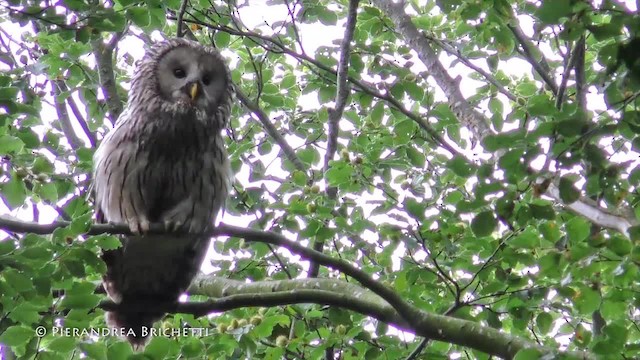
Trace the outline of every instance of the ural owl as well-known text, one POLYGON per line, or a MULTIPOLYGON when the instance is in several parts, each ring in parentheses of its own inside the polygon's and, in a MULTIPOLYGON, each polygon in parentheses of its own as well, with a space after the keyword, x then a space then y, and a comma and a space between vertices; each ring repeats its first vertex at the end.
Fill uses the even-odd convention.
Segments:
POLYGON ((122 247, 103 253, 108 272, 103 278, 103 285, 109 297, 125 309, 132 303, 131 309, 107 313, 107 323, 114 328, 124 328, 129 342, 138 350, 146 344, 145 329, 163 317, 163 313, 142 311, 144 304, 174 303, 186 289, 199 269, 209 245, 209 238, 200 234, 211 228, 227 197, 230 187, 230 167, 221 131, 228 123, 233 95, 230 73, 221 56, 216 50, 185 39, 172 39, 154 45, 147 51, 133 75, 127 106, 116 122, 115 128, 105 136, 94 157, 94 187, 97 218, 99 222, 126 223, 135 235, 122 237, 122 247), (147 234, 150 223, 164 223, 169 233, 161 235, 147 234))

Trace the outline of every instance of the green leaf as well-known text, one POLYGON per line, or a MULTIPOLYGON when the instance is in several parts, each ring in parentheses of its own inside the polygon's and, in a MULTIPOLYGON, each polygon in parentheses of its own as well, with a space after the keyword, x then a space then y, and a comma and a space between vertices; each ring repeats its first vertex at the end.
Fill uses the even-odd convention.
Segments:
POLYGON ((15 208, 21 206, 24 202, 26 198, 26 191, 25 187, 23 183, 13 172, 11 178, 7 183, 3 184, 1 188, 3 197, 7 203, 11 208, 15 208))
POLYGON ((514 360, 539 360, 544 357, 541 357, 541 353, 537 350, 533 349, 525 349, 518 351, 513 359, 514 360))
POLYGON ((559 186, 559 191, 561 200, 566 204, 570 204, 578 200, 580 196, 580 192, 574 185, 574 181, 565 176, 560 179, 559 186))
POLYGON ((424 168, 426 162, 426 158, 424 154, 423 154, 412 146, 407 146, 406 151, 407 155, 413 166, 419 168, 424 168))
POLYGON ((532 214, 535 218, 539 219, 554 220, 555 218, 555 212, 551 204, 542 205, 534 204, 529 204, 530 208, 531 208, 532 214))
POLYGON ((9 346, 17 346, 25 344, 35 335, 35 331, 33 329, 23 326, 15 325, 7 328, 0 336, 0 343, 9 346))
POLYGON ((549 24, 559 24, 562 17, 568 17, 572 12, 571 0, 544 0, 542 4, 534 14, 544 23, 549 24))
POLYGON ((459 155, 457 155, 447 162, 447 167, 451 169, 455 174, 461 177, 466 178, 474 173, 474 167, 470 164, 469 164, 465 158, 459 155))
POLYGON ((11 287, 15 290, 19 292, 24 292, 32 290, 32 283, 30 279, 27 275, 23 274, 12 268, 9 268, 0 273, 11 287))
POLYGON ((76 346, 76 339, 72 337, 68 336, 56 336, 50 343, 46 345, 46 348, 51 351, 58 353, 66 353, 72 351, 76 346))
POLYGON ((23 149, 24 145, 23 141, 16 137, 8 135, 2 135, 0 138, 0 154, 8 154, 19 153, 23 149))
POLYGON ((574 296, 573 300, 579 312, 586 315, 591 315, 594 311, 598 309, 601 301, 600 296, 597 291, 587 287, 582 287, 578 293, 574 296))
POLYGON ((536 318, 536 325, 538 329, 542 334, 546 334, 551 330, 553 323, 553 318, 550 314, 546 312, 541 312, 536 318))
POLYGON ((404 206, 408 213, 414 218, 418 220, 420 220, 424 219, 425 209, 426 211, 424 204, 421 202, 413 198, 407 197, 404 202, 404 206))
POLYGON ((63 308, 74 309, 90 309, 95 307, 100 302, 101 298, 99 295, 91 294, 67 294, 63 299, 60 304, 63 308))
POLYGON ((14 100, 16 97, 18 93, 19 89, 16 87, 0 87, 0 101, 5 100, 14 100))
POLYGON ((271 315, 265 317, 260 324, 255 327, 252 332, 256 338, 265 338, 271 335, 275 326, 280 325, 289 324, 289 318, 285 315, 271 315))
POLYGON ((536 248, 540 246, 540 238, 537 232, 531 228, 527 228, 527 229, 508 241, 509 246, 516 248, 531 249, 536 248))
POLYGON ((105 360, 107 359, 106 352, 106 347, 104 343, 99 343, 79 342, 78 346, 84 353, 89 359, 105 360))
POLYGON ((39 312, 47 309, 33 304, 29 302, 23 302, 17 305, 8 315, 9 318, 17 322, 29 325, 35 324, 39 321, 41 317, 39 312))
POLYGON ((126 359, 133 353, 131 347, 128 343, 124 342, 115 342, 108 347, 107 352, 107 356, 108 360, 115 360, 126 359))
POLYGON ((348 164, 342 161, 334 162, 330 168, 325 174, 326 179, 330 186, 337 186, 351 182, 351 177, 353 173, 353 168, 348 164))
POLYGON ((97 244, 101 249, 106 250, 113 250, 119 248, 122 244, 120 240, 115 236, 111 235, 107 235, 103 234, 103 235, 96 236, 95 239, 97 240, 97 244))
POLYGON ((126 12, 128 18, 132 20, 134 24, 143 28, 149 25, 150 21, 150 14, 148 10, 142 7, 129 7, 126 12))
POLYGON ((591 226, 589 222, 584 219, 578 217, 574 217, 566 223, 565 228, 570 241, 573 243, 577 243, 582 241, 586 239, 589 235, 591 226))
POLYGON ((471 228, 474 234, 478 237, 482 237, 491 235, 497 226, 497 221, 492 211, 484 211, 475 216, 471 223, 471 228))
POLYGON ((619 256, 625 256, 631 253, 633 249, 633 243, 628 239, 624 237, 617 235, 613 235, 606 244, 609 249, 619 256))

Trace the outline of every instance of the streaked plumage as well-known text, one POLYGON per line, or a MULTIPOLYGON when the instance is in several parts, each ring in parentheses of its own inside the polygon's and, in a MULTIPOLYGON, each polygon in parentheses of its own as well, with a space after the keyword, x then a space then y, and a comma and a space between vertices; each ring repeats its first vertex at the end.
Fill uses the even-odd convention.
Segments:
MULTIPOLYGON (((144 235, 150 223, 164 223, 168 229, 181 229, 194 233, 201 233, 212 227, 216 216, 222 209, 230 187, 230 168, 221 132, 228 122, 233 94, 229 71, 216 49, 183 39, 173 39, 152 46, 141 61, 133 76, 127 105, 112 131, 105 136, 94 157, 94 186, 96 210, 98 222, 126 223, 134 233, 143 235, 125 237, 121 248, 103 254, 108 269, 102 283, 112 300, 123 305, 136 302, 174 302, 186 289, 199 268, 208 248, 209 238, 205 236, 187 235, 144 235)), ((142 326, 151 327, 154 322, 162 318, 164 313, 119 312, 106 314, 109 326, 131 328, 138 334, 127 338, 135 347, 140 348, 147 340, 139 336, 142 326)))

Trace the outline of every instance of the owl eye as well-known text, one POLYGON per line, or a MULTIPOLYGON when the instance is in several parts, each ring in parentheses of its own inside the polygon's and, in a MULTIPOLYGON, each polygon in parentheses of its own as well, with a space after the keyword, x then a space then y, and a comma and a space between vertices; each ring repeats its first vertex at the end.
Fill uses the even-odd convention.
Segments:
POLYGON ((206 86, 210 85, 211 79, 210 75, 207 74, 202 77, 202 83, 206 86))
POLYGON ((174 76, 177 78, 184 78, 186 75, 185 71, 181 68, 175 68, 173 71, 174 76))

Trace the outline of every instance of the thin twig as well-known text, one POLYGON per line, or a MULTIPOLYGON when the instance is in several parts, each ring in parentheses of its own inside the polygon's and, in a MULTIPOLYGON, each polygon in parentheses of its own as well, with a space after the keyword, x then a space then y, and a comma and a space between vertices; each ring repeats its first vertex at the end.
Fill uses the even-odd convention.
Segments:
POLYGON ((184 24, 183 23, 183 18, 188 4, 188 0, 182 0, 182 2, 179 11, 177 15, 177 24, 176 37, 181 38, 184 34, 182 29, 184 24))
MULTIPOLYGON (((329 163, 333 158, 337 150, 337 141, 339 130, 339 121, 344 111, 349 93, 349 87, 347 82, 348 76, 348 71, 351 48, 350 47, 355 28, 359 0, 349 0, 349 6, 346 27, 340 49, 340 58, 338 63, 337 76, 337 88, 334 108, 329 109, 327 150, 325 155, 324 164, 325 173, 329 167, 329 163)), ((330 198, 335 198, 337 188, 330 188, 329 195, 330 198)))
POLYGON ((108 112, 108 117, 113 127, 123 108, 123 104, 118 94, 113 65, 113 53, 119 40, 123 35, 123 33, 115 33, 106 45, 101 38, 91 42, 98 72, 100 84, 104 94, 108 112))
POLYGON ((272 123, 266 113, 254 102, 249 99, 241 90, 237 85, 236 88, 236 96, 239 101, 258 118, 259 122, 261 123, 265 130, 276 142, 280 147, 289 161, 291 161, 298 170, 306 172, 308 169, 296 154, 292 147, 288 143, 272 123))
MULTIPOLYGON (((85 135, 88 139, 92 147, 96 147, 97 141, 95 135, 89 128, 87 123, 71 94, 67 98, 67 102, 78 123, 82 129, 85 135)), ((68 89, 64 83, 64 82, 57 83, 61 86, 63 91, 68 91, 68 89)))
POLYGON ((54 94, 55 106, 56 111, 61 128, 71 147, 75 150, 80 149, 84 145, 81 139, 77 135, 74 130, 66 107, 66 101, 62 98, 62 93, 66 87, 63 80, 58 80, 52 79, 52 86, 54 94))
POLYGON ((558 94, 558 88, 555 82, 549 74, 550 70, 546 62, 538 61, 535 57, 532 50, 532 45, 529 40, 526 36, 518 26, 511 25, 507 25, 509 29, 510 29, 521 46, 524 54, 529 63, 531 64, 534 69, 541 77, 545 83, 551 90, 554 94, 558 94))
POLYGON ((576 54, 575 55, 576 59, 574 64, 576 96, 576 100, 578 104, 578 108, 582 110, 583 114, 587 113, 586 85, 585 70, 585 46, 586 40, 584 34, 578 41, 575 47, 576 54))
POLYGON ((478 66, 474 64, 468 59, 463 56, 459 51, 449 44, 428 34, 424 34, 425 37, 434 42, 441 48, 450 55, 454 56, 467 67, 473 70, 482 76, 490 83, 497 88, 498 92, 502 93, 504 95, 509 99, 513 101, 517 101, 517 97, 511 92, 504 87, 494 76, 478 66))

